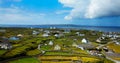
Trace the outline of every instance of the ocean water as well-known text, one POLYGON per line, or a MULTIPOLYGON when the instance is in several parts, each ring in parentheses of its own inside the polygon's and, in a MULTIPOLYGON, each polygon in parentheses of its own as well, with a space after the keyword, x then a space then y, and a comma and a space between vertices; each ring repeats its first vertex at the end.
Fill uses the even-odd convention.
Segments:
POLYGON ((48 28, 52 27, 66 29, 79 29, 92 30, 98 31, 109 32, 120 32, 120 27, 104 26, 87 26, 73 25, 4 25, 0 26, 1 27, 6 27, 19 28, 48 28))

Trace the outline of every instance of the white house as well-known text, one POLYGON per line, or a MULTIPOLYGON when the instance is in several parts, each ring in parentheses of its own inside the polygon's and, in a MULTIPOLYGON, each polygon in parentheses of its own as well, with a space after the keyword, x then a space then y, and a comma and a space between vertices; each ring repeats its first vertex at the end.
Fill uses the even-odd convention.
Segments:
POLYGON ((57 44, 54 48, 54 50, 61 50, 61 47, 58 45, 57 44))
POLYGON ((52 47, 53 43, 52 40, 51 42, 50 40, 49 45, 51 45, 52 47))
POLYGON ((34 30, 33 30, 32 34, 34 35, 38 35, 40 33, 38 32, 34 30))
POLYGON ((12 48, 12 44, 9 42, 6 41, 8 40, 3 40, 0 44, 0 48, 3 49, 11 49, 12 48))
POLYGON ((96 42, 100 43, 102 41, 99 39, 97 39, 96 42))
POLYGON ((48 30, 43 31, 48 34, 51 32, 48 30))
POLYGON ((46 37, 50 36, 49 35, 48 33, 45 33, 41 36, 46 37))
POLYGON ((88 43, 88 39, 87 41, 84 37, 81 42, 84 43, 88 43))
POLYGON ((59 34, 56 34, 53 36, 58 37, 59 37, 59 34))
POLYGON ((120 45, 120 42, 116 41, 115 42, 116 45, 120 45))
POLYGON ((23 35, 22 34, 18 34, 17 37, 23 37, 23 35))
POLYGON ((79 36, 85 36, 85 34, 79 34, 79 36))

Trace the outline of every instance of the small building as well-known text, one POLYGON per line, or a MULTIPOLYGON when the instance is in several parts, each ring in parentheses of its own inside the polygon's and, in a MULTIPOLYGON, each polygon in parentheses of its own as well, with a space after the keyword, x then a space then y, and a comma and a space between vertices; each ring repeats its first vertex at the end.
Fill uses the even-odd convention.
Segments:
POLYGON ((6 39, 0 42, 0 48, 3 49, 11 49, 12 48, 12 44, 6 39))
POLYGON ((91 50, 88 52, 92 55, 97 56, 102 56, 101 52, 96 50, 91 50))
POLYGON ((51 32, 48 30, 43 31, 48 34, 51 32))
POLYGON ((120 45, 120 42, 116 41, 113 42, 117 45, 120 45))
POLYGON ((45 37, 49 37, 49 34, 47 33, 45 33, 41 36, 45 37))
POLYGON ((51 45, 54 45, 52 41, 51 42, 50 40, 49 45, 53 46, 51 45))
POLYGON ((85 36, 85 34, 79 34, 79 36, 85 36))
POLYGON ((34 35, 38 35, 40 33, 34 30, 32 33, 34 35))
POLYGON ((20 38, 13 36, 15 37, 10 37, 9 40, 19 40, 20 38))
POLYGON ((58 45, 57 44, 54 48, 54 50, 61 50, 61 47, 58 45))
POLYGON ((49 45, 45 43, 44 45, 46 46, 49 45))
POLYGON ((102 41, 99 39, 97 39, 96 42, 100 43, 102 41))
POLYGON ((55 34, 54 36, 58 38, 59 36, 60 38, 59 34, 55 34))
POLYGON ((50 27, 50 29, 56 29, 56 27, 50 27))
POLYGON ((83 38, 81 42, 84 43, 88 43, 88 40, 84 38, 83 38))
POLYGON ((18 34, 17 37, 23 37, 23 35, 22 34, 18 34))

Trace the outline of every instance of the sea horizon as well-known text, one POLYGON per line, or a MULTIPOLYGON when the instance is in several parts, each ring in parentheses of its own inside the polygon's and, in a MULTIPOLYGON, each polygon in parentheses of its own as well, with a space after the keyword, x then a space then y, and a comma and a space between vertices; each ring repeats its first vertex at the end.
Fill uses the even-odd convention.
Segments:
POLYGON ((8 28, 49 28, 54 27, 58 29, 62 29, 60 28, 65 29, 74 29, 81 30, 79 29, 86 30, 91 30, 96 31, 109 32, 120 32, 120 26, 95 26, 83 25, 69 24, 43 24, 37 25, 39 24, 35 25, 23 25, 19 24, 18 26, 18 24, 16 25, 8 24, 10 25, 6 24, 5 25, 3 24, 1 25, 0 26, 0 27, 5 28, 3 27, 8 28))

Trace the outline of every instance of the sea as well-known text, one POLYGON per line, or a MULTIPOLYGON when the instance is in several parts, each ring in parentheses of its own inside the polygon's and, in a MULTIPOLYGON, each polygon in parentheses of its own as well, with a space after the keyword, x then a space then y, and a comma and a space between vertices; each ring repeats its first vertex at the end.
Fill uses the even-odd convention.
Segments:
POLYGON ((79 29, 86 30, 91 30, 95 31, 108 32, 120 32, 120 27, 118 26, 89 26, 75 25, 0 25, 0 27, 14 28, 52 28, 65 29, 74 29, 81 30, 79 29))

